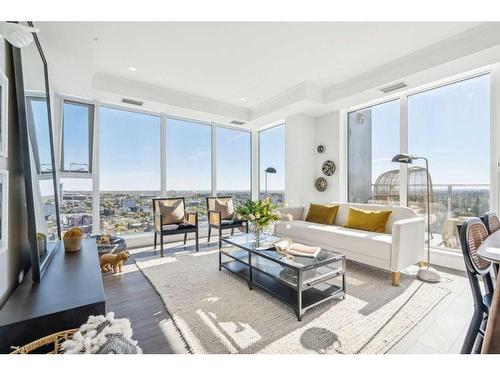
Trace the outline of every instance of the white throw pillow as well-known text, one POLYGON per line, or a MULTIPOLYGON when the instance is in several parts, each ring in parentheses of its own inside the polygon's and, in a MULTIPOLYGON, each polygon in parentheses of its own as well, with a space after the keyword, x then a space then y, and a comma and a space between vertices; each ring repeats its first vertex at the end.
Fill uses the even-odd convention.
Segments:
POLYGON ((215 210, 221 212, 221 220, 232 220, 234 216, 234 207, 232 199, 226 199, 222 200, 217 198, 215 201, 215 210))

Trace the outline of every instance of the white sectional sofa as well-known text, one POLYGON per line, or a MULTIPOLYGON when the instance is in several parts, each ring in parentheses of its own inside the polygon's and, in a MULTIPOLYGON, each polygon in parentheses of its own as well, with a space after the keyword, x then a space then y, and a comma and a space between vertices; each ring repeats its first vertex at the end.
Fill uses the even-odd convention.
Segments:
POLYGON ((396 286, 399 284, 400 271, 408 266, 424 261, 424 219, 418 216, 413 210, 408 208, 367 204, 339 203, 332 202, 327 205, 338 205, 339 209, 333 225, 319 224, 305 221, 308 209, 303 207, 289 207, 279 209, 282 215, 291 214, 293 221, 282 221, 275 224, 274 231, 276 236, 283 238, 288 238, 301 243, 318 246, 343 253, 351 260, 386 270, 392 272, 392 284, 396 286), (385 233, 377 233, 343 227, 347 221, 349 206, 365 210, 388 210, 392 211, 387 223, 385 233))

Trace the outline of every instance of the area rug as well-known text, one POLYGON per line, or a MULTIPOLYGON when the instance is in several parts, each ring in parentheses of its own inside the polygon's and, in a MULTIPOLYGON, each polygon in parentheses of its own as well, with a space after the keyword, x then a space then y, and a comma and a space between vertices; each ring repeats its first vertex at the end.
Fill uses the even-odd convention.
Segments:
POLYGON ((309 353, 385 353, 436 306, 450 292, 440 285, 423 283, 408 275, 402 275, 399 287, 391 286, 389 273, 351 262, 347 262, 347 297, 343 300, 332 300, 307 311, 299 323, 292 308, 257 288, 250 291, 245 281, 225 270, 219 271, 217 250, 174 255, 162 258, 138 259, 136 264, 159 294, 191 353, 267 353, 286 354, 309 353))

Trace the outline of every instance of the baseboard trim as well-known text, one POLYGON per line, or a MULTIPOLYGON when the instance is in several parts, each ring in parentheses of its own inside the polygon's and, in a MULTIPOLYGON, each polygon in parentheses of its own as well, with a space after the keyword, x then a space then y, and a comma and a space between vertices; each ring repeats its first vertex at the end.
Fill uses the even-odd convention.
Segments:
POLYGON ((465 266, 462 254, 460 250, 451 251, 438 249, 433 248, 435 249, 431 249, 431 263, 435 265, 441 266, 458 270, 465 271, 465 266))

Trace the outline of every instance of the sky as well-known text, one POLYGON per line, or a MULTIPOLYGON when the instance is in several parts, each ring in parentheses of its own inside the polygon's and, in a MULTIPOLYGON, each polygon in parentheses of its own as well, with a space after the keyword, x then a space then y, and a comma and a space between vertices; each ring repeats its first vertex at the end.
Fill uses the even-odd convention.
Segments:
MULTIPOLYGON (((433 184, 490 184, 490 75, 478 77, 409 96, 408 101, 408 149, 411 154, 423 156, 429 158, 429 169, 433 184)), ((397 164, 391 162, 392 157, 399 152, 399 99, 372 107, 372 183, 384 171, 398 168, 397 164)), ((415 164, 424 166, 423 161, 416 161, 415 164)))
MULTIPOLYGON (((160 191, 160 117, 104 107, 100 107, 99 120, 100 156, 100 190, 105 191, 144 191, 160 191)), ((205 124, 168 117, 167 126, 167 190, 192 190, 211 191, 211 126, 205 124)), ((218 191, 228 190, 251 191, 251 133, 220 127, 216 127, 216 162, 218 191)), ((64 111, 66 124, 71 124, 71 130, 65 130, 65 167, 69 168, 70 163, 84 163, 88 158, 88 151, 86 145, 88 141, 87 121, 88 115, 87 108, 66 104, 64 111)), ((284 190, 284 127, 278 127, 261 133, 262 150, 261 158, 263 168, 274 165, 278 173, 269 177, 269 190, 284 190)))
POLYGON ((285 185, 285 177, 284 173, 285 167, 285 125, 280 125, 266 130, 259 133, 260 166, 260 190, 262 193, 265 189, 265 170, 269 167, 275 167, 277 174, 268 174, 268 191, 284 191, 285 185))
POLYGON ((71 126, 65 126, 63 130, 64 169, 69 171, 82 168, 86 171, 88 171, 89 157, 89 150, 88 146, 89 142, 89 134, 88 123, 90 107, 88 106, 78 105, 65 102, 63 112, 64 124, 71 124, 71 126))
POLYGON ((51 151, 48 121, 47 102, 43 100, 30 100, 31 109, 33 114, 33 119, 36 123, 35 124, 36 140, 38 148, 38 155, 40 163, 41 171, 52 170, 52 164, 51 151))
POLYGON ((99 117, 100 159, 100 190, 104 191, 127 190, 150 191, 157 191, 161 190, 160 161, 160 117, 113 109, 105 107, 100 107, 99 117))

